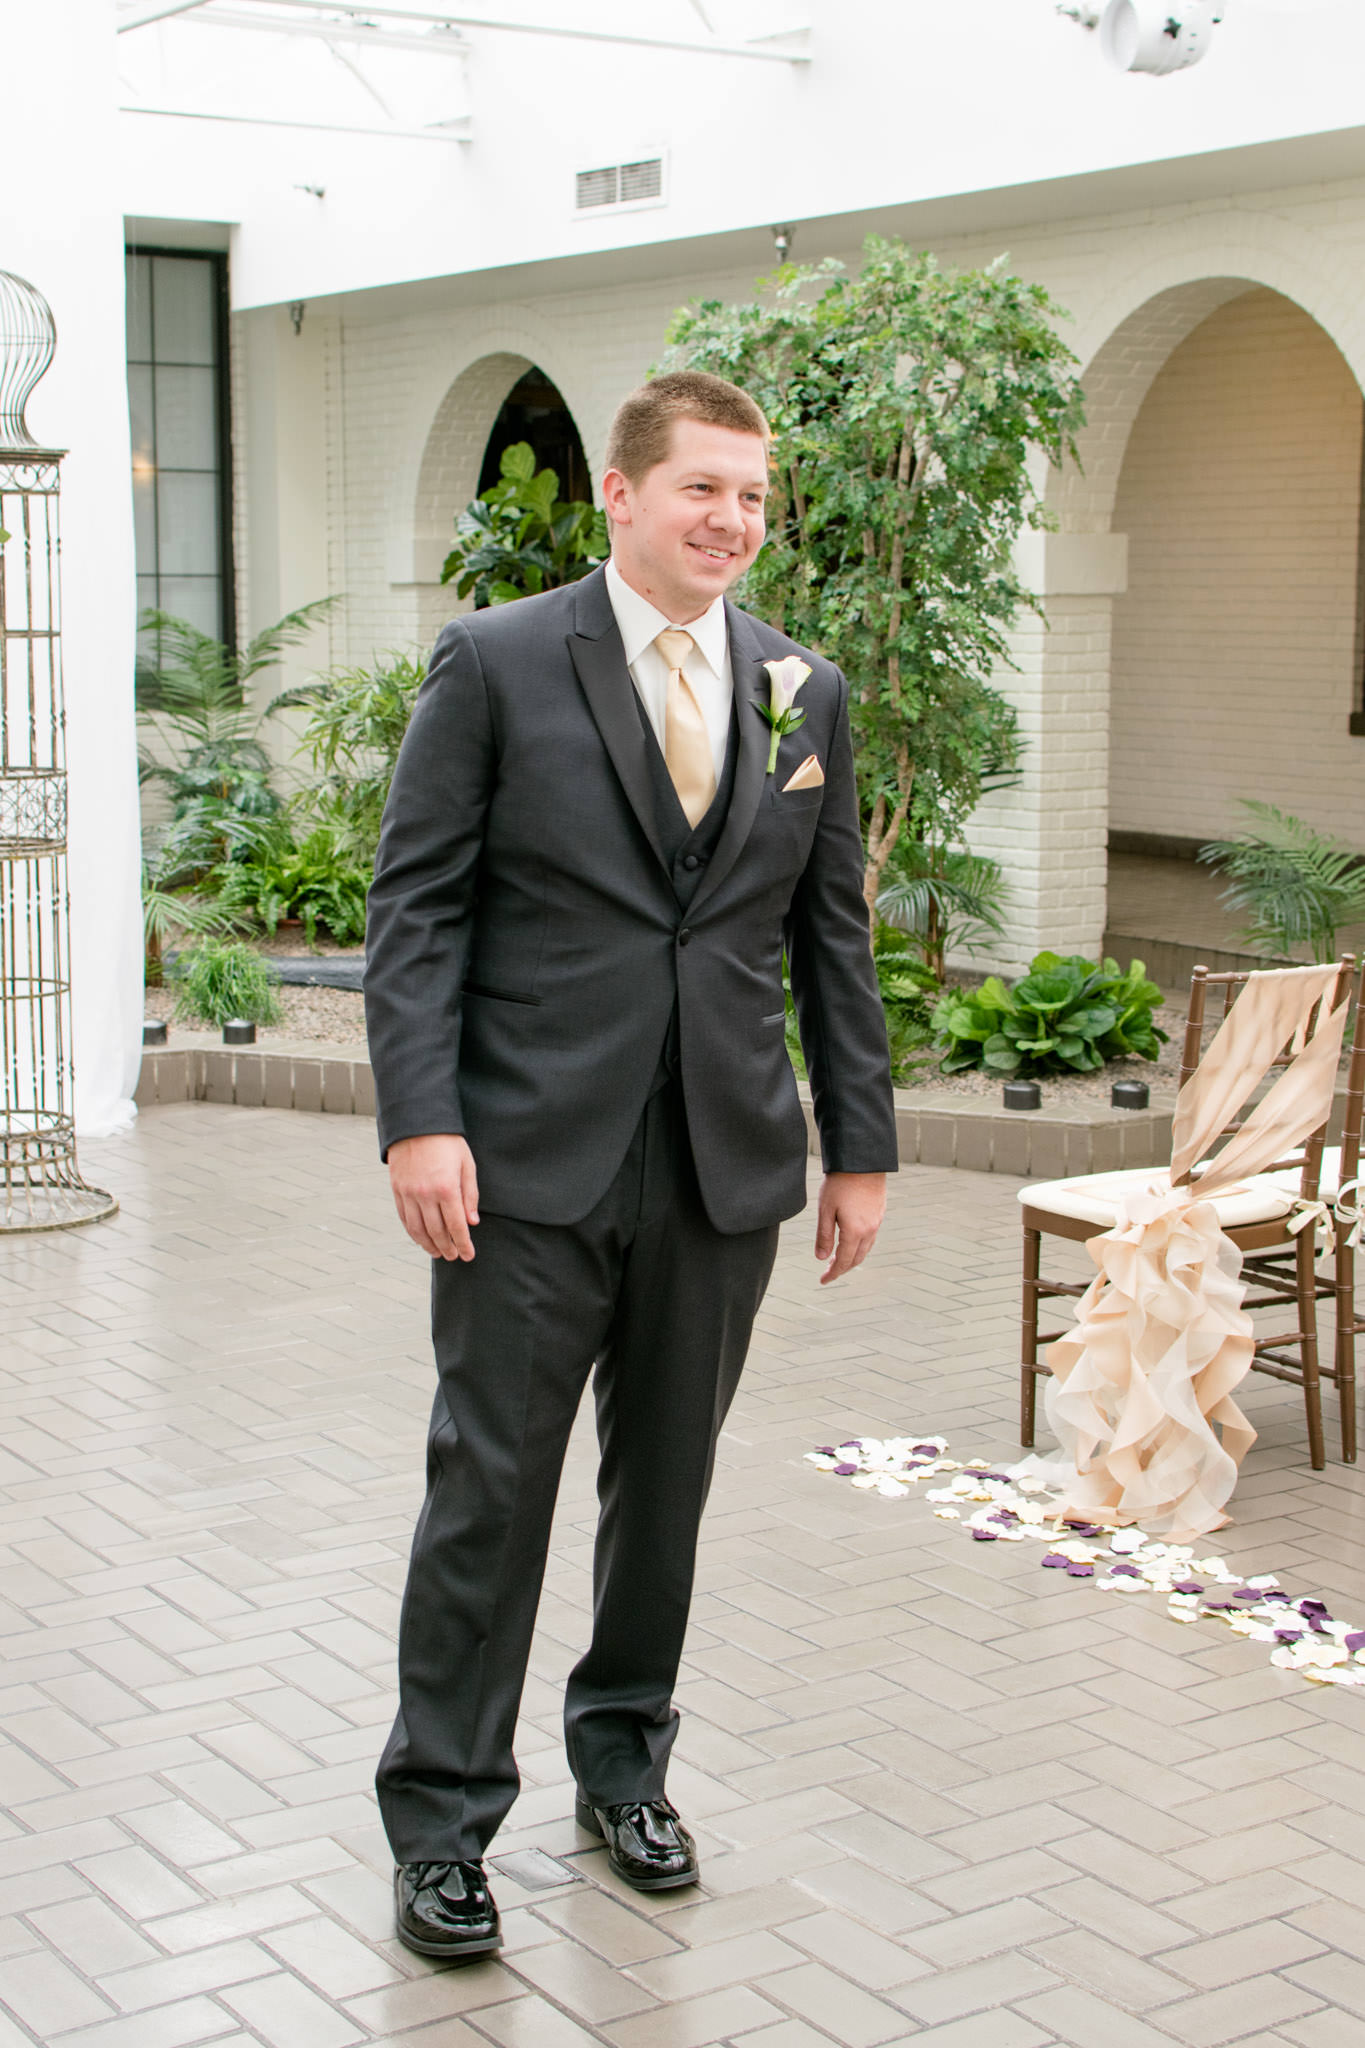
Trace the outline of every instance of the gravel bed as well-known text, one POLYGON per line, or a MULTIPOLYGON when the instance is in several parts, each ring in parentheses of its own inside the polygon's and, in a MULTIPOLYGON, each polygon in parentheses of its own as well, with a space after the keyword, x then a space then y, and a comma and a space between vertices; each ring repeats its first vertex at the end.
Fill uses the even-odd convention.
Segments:
MULTIPOLYGON (((285 1019, 280 1025, 258 1027, 258 1043, 265 1045, 302 1039, 334 1044, 363 1046, 366 1039, 363 996, 359 992, 316 987, 282 987, 278 992, 285 1019)), ((173 1020, 177 997, 174 989, 145 990, 144 1013, 148 1018, 173 1020)), ((180 1019, 183 1028, 207 1030, 214 1028, 202 1020, 180 1019)))

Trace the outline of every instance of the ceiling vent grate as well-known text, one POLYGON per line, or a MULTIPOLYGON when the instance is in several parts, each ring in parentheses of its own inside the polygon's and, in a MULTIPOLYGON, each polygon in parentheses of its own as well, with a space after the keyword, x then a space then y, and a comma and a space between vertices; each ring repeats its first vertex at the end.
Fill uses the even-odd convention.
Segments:
POLYGON ((630 207, 660 204, 664 197, 664 165, 662 156, 652 156, 617 165, 590 169, 576 173, 576 210, 581 213, 606 207, 630 207))

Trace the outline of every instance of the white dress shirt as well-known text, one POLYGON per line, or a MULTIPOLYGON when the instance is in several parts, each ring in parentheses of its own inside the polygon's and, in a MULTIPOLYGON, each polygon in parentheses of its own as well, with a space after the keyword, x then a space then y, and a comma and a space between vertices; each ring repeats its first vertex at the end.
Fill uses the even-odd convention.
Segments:
POLYGON ((664 750, 668 666, 654 641, 658 633, 672 626, 689 634, 695 645, 684 661, 683 672, 702 714, 711 745, 717 785, 722 775, 729 736, 733 687, 724 599, 719 595, 702 616, 679 628, 628 584, 610 558, 605 570, 607 590, 621 636, 632 680, 659 744, 664 750))

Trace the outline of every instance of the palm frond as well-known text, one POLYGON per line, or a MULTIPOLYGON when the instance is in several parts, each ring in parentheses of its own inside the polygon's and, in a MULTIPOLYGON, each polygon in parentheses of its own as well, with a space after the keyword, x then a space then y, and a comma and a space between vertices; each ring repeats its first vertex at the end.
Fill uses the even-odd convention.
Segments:
POLYGON ((1238 838, 1210 841, 1199 849, 1198 860, 1221 871, 1227 884, 1220 897, 1230 910, 1246 915, 1242 935, 1252 951, 1287 956, 1306 946, 1321 963, 1336 957, 1338 928, 1365 918, 1365 858, 1344 843, 1319 833, 1304 821, 1262 801, 1244 800, 1241 807, 1252 815, 1256 825, 1238 838))
POLYGON ((262 669, 276 664, 285 649, 302 641, 325 619, 340 601, 339 596, 334 595, 307 604, 289 613, 254 636, 238 654, 234 662, 235 680, 241 685, 262 669))

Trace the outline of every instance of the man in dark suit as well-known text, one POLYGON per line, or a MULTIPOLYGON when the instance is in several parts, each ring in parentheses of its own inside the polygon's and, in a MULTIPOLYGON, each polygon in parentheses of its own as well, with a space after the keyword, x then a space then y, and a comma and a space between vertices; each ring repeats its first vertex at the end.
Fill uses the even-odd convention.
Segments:
POLYGON ((393 781, 370 902, 366 996, 381 1141, 402 1223, 433 1262, 433 1332, 439 1380, 400 1634, 400 1709, 377 1775, 381 1809, 395 1856, 399 1937, 421 1953, 458 1959, 497 1948, 500 1928, 481 1859, 519 1788, 512 1744, 566 1439, 592 1367, 601 1455, 592 1641, 568 1682, 564 1723, 581 1827, 606 1841, 613 1869, 643 1891, 695 1882, 696 1848, 663 1789, 678 1717, 672 1703, 713 1456, 776 1253, 778 1226, 805 1203, 805 1125, 784 1043, 782 967, 786 952, 825 1160, 815 1244, 828 1282, 863 1260, 878 1230, 896 1152, 885 1029, 868 942, 846 684, 837 668, 724 601, 763 541, 768 427, 752 399, 721 379, 685 372, 659 377, 624 402, 612 427, 603 492, 613 538, 611 563, 574 585, 456 620, 440 635, 393 781), (774 686, 808 667, 795 716, 774 734, 774 686))

